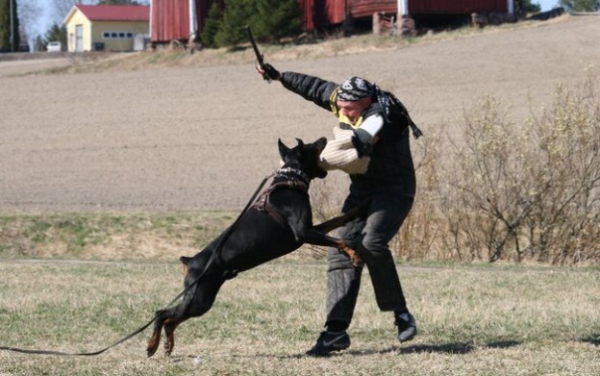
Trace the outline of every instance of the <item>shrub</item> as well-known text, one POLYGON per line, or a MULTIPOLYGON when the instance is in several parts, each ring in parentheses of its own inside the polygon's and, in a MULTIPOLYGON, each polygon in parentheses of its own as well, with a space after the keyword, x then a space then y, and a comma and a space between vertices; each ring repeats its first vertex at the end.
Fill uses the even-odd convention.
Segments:
MULTIPOLYGON (((448 251, 448 258, 521 261, 527 259, 555 264, 570 264, 584 262, 600 263, 600 120, 600 98, 596 90, 597 83, 591 77, 586 83, 573 89, 562 86, 557 88, 553 105, 539 116, 533 116, 519 124, 511 122, 500 102, 494 97, 483 98, 464 115, 461 138, 448 140, 451 147, 445 157, 437 161, 439 168, 419 174, 420 192, 430 192, 435 184, 438 193, 437 197, 419 193, 417 201, 434 200, 425 204, 436 208, 444 219, 445 225, 436 244, 448 251)), ((439 228, 439 223, 420 223, 419 228, 439 228)))

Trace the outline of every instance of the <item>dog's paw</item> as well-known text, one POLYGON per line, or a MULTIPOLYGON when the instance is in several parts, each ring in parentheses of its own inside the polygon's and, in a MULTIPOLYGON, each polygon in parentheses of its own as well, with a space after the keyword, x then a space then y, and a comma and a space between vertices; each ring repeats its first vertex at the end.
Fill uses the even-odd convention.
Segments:
POLYGON ((164 349, 165 356, 169 357, 171 354, 174 348, 174 343, 170 340, 166 340, 163 345, 164 349))
POLYGON ((338 250, 343 253, 345 253, 349 256, 353 266, 357 268, 358 268, 363 266, 363 262, 359 255, 358 255, 356 251, 347 246, 342 247, 338 250))
POLYGON ((158 348, 158 346, 148 346, 146 350, 148 359, 149 358, 152 357, 156 352, 158 348))
POLYGON ((147 355, 148 358, 153 356, 156 352, 159 346, 160 338, 157 339, 154 335, 150 340, 146 349, 147 355))
POLYGON ((352 263, 355 268, 359 268, 363 266, 364 263, 363 262, 361 258, 354 251, 354 253, 351 257, 351 259, 352 263))

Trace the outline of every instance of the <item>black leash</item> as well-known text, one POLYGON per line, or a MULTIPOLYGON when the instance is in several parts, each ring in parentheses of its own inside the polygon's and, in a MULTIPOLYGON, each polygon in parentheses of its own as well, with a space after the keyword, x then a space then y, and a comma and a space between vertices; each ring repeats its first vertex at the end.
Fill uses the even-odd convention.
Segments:
MULTIPOLYGON (((205 273, 219 254, 225 242, 237 227, 242 217, 248 210, 267 181, 276 174, 272 174, 265 177, 245 207, 224 235, 211 256, 200 276, 195 280, 173 299, 166 307, 171 306, 189 290, 196 285, 203 277, 205 273)), ((28 354, 64 356, 94 356, 102 354, 108 350, 121 344, 141 333, 153 323, 156 319, 156 314, 150 321, 113 344, 100 350, 93 352, 70 353, 57 351, 24 349, 14 347, 0 346, 0 350, 16 352, 28 354)))

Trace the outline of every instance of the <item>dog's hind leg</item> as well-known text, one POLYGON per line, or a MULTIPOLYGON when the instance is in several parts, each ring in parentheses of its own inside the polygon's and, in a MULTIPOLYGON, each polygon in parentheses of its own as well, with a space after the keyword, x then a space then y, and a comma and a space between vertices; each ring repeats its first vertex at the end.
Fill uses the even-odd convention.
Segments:
POLYGON ((225 279, 213 277, 207 280, 198 282, 195 293, 193 288, 184 298, 183 302, 173 308, 157 311, 153 334, 148 344, 147 351, 148 357, 152 357, 159 347, 161 336, 161 331, 164 326, 166 341, 164 345, 166 355, 170 355, 174 348, 175 341, 174 336, 174 332, 178 325, 190 318, 202 316, 211 308, 216 298, 216 296, 225 279))
MULTIPOLYGON (((147 350, 147 356, 150 357, 154 355, 158 348, 160 343, 163 326, 165 326, 165 332, 167 332, 166 326, 172 321, 172 317, 177 309, 180 305, 170 309, 160 310, 155 313, 155 317, 154 328, 153 333, 148 343, 147 350)), ((168 332, 167 334, 167 342, 169 339, 168 332)), ((167 345, 165 343, 165 348, 167 345)), ((172 344, 170 347, 172 348, 172 344)), ((172 330, 171 335, 172 337, 172 330)))
MULTIPOLYGON (((176 320, 172 317, 175 316, 178 309, 180 309, 181 304, 173 308, 156 311, 155 316, 154 328, 153 333, 148 343, 147 350, 147 356, 150 357, 154 355, 158 348, 160 343, 162 329, 165 328, 165 333, 167 337, 167 340, 164 345, 166 351, 169 355, 174 346, 174 337, 173 333, 175 329, 183 320, 176 320)), ((186 281, 189 269, 188 265, 191 259, 188 257, 181 257, 180 260, 182 263, 184 275, 184 279, 186 281)))
POLYGON ((166 356, 170 356, 173 350, 175 345, 174 332, 177 327, 183 322, 188 319, 167 319, 164 324, 164 330, 166 338, 164 345, 164 349, 166 356))

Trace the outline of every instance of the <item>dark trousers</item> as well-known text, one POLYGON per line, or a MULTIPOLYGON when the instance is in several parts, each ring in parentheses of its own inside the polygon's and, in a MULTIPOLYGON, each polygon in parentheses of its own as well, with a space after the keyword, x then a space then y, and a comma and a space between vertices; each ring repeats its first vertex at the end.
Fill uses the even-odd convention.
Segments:
MULTIPOLYGON (((413 203, 413 198, 407 197, 396 191, 391 191, 362 196, 351 194, 345 200, 342 212, 346 212, 368 199, 368 206, 365 215, 358 218, 338 230, 337 236, 345 240, 359 255, 367 266, 374 289, 377 303, 381 311, 391 311, 402 312, 406 311, 407 307, 393 258, 387 243, 397 234, 413 203)), ((353 266, 349 257, 333 248, 328 251, 327 308, 327 323, 334 321, 350 324, 353 315, 360 286, 363 267, 357 268, 353 266)))

